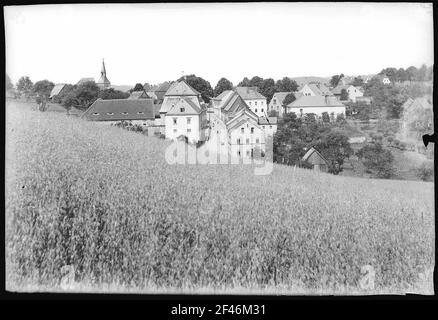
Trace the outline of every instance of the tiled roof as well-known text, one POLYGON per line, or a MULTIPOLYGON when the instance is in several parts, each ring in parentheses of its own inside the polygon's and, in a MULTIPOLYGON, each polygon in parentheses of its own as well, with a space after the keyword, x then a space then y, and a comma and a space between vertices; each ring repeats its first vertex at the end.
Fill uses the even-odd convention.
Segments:
POLYGON ((313 92, 317 95, 323 95, 321 96, 329 95, 333 95, 327 87, 323 84, 318 84, 310 83, 312 84, 308 84, 308 85, 313 92))
POLYGON ((167 81, 161 84, 156 88, 150 91, 166 92, 174 82, 167 81))
POLYGON ((267 98, 258 92, 256 87, 236 87, 236 92, 245 100, 265 99, 267 98))
POLYGON ((183 80, 178 82, 171 85, 165 94, 165 96, 198 96, 201 94, 193 88, 184 81, 183 80))
POLYGON ((98 99, 88 108, 82 116, 88 120, 95 121, 109 121, 132 120, 151 120, 155 119, 155 113, 153 101, 152 99, 118 99, 106 100, 98 99))
POLYGON ((91 78, 82 78, 78 81, 77 85, 83 84, 83 83, 92 81, 93 83, 95 80, 96 79, 89 77, 91 78))
POLYGON ((63 90, 66 85, 67 84, 60 83, 62 84, 56 84, 53 88, 50 94, 49 98, 51 98, 57 95, 63 90))
POLYGON ((329 97, 327 98, 323 96, 301 96, 301 97, 297 99, 288 105, 288 107, 337 107, 344 106, 344 104, 343 104, 334 97, 329 97))
POLYGON ((135 91, 131 92, 130 97, 129 95, 128 99, 148 99, 150 98, 144 90, 140 90, 142 91, 135 91))
POLYGON ((277 123, 277 117, 260 117, 258 123, 262 125, 276 125, 277 123))
POLYGON ((201 107, 188 98, 183 97, 178 99, 178 100, 166 114, 166 116, 171 115, 183 115, 198 114, 202 112, 203 111, 201 107))
POLYGON ((273 101, 275 98, 277 103, 277 104, 282 105, 283 101, 288 94, 293 93, 291 92, 276 92, 275 94, 274 92, 273 98, 271 100, 271 105, 273 101))
POLYGON ((311 147, 305 154, 302 159, 303 161, 307 161, 313 153, 316 153, 319 157, 319 158, 323 160, 324 163, 327 163, 326 159, 324 158, 320 152, 313 147, 311 147))

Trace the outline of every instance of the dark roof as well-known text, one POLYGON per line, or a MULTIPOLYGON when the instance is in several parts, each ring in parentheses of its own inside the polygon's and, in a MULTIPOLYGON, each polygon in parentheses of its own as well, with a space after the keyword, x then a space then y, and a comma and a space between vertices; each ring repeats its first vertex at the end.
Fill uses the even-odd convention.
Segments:
POLYGON ((167 81, 159 85, 156 89, 152 90, 150 90, 155 92, 157 91, 160 92, 165 92, 169 89, 173 82, 167 82, 167 81))
POLYGON ((317 150, 313 147, 311 147, 302 158, 303 161, 308 161, 315 165, 316 164, 327 164, 327 161, 323 155, 317 150), (317 156, 315 157, 310 157, 315 154, 317 156))
POLYGON ((96 79, 90 77, 88 78, 82 78, 78 81, 77 85, 84 84, 82 83, 89 82, 94 82, 95 80, 96 79))
POLYGON ((106 100, 98 99, 92 104, 82 116, 88 120, 97 121, 109 121, 132 120, 155 120, 155 114, 153 99, 118 99, 106 100))
POLYGON ((258 123, 262 125, 276 125, 277 123, 277 117, 271 117, 265 118, 267 117, 259 117, 259 119, 258 123))

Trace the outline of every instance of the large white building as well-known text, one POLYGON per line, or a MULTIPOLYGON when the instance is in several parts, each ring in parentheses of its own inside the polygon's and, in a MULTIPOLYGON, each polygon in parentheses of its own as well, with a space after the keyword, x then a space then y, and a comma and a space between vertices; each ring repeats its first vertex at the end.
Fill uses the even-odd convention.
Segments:
POLYGON ((266 97, 259 93, 257 87, 236 87, 235 91, 239 94, 251 110, 259 117, 266 116, 268 112, 268 108, 267 101, 266 97))
POLYGON ((210 128, 208 136, 208 143, 213 147, 219 147, 223 150, 226 150, 232 157, 249 158, 265 153, 266 149, 265 143, 267 136, 273 136, 277 129, 277 117, 272 117, 258 116, 249 106, 237 90, 226 90, 218 96, 212 99, 209 112, 209 118, 210 128))
POLYGON ((340 114, 345 115, 345 105, 340 102, 339 100, 334 97, 326 96, 303 96, 298 98, 287 106, 287 113, 294 113, 298 116, 302 116, 305 114, 314 114, 320 118, 324 112, 328 112, 329 116, 335 117, 340 114))
POLYGON ((201 100, 200 93, 194 89, 184 81, 181 81, 172 83, 164 95, 164 98, 159 111, 160 115, 161 124, 164 124, 164 133, 166 138, 175 140, 181 136, 187 137, 190 142, 196 142, 205 139, 204 132, 204 128, 206 124, 206 109, 201 100))

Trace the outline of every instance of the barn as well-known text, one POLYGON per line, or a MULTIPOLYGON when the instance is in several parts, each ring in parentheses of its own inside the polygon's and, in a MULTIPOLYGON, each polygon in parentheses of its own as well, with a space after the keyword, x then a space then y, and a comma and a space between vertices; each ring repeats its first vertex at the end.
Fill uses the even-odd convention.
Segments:
POLYGON ((327 172, 328 170, 328 163, 324 156, 318 151, 313 147, 311 147, 302 158, 302 161, 305 161, 312 165, 312 169, 320 171, 323 172, 327 172))

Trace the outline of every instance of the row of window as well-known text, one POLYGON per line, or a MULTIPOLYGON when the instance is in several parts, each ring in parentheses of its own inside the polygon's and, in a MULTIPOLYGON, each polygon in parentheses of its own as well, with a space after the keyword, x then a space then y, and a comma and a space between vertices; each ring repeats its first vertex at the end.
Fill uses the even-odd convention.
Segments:
MULTIPOLYGON (((126 112, 121 112, 120 114, 124 115, 128 115, 130 113, 126 112)), ((108 112, 105 114, 110 115, 114 115, 114 113, 112 112, 108 112)), ((100 114, 96 112, 94 113, 92 114, 94 115, 98 115, 100 114)), ((144 114, 144 112, 137 112, 137 114, 144 114)))
MULTIPOLYGON (((189 127, 186 131, 188 132, 186 133, 190 133, 191 131, 191 130, 189 127)), ((176 133, 177 133, 177 129, 173 129, 173 132, 176 133)))
MULTIPOLYGON (((242 144, 241 141, 241 139, 239 138, 237 138, 236 142, 238 145, 242 144)), ((250 144, 250 140, 248 137, 246 140, 246 144, 250 144)), ((259 138, 256 138, 256 143, 259 143, 259 138)))
MULTIPOLYGON (((177 123, 177 119, 179 118, 173 118, 173 124, 176 125, 177 123)), ((187 119, 187 124, 190 124, 191 122, 191 118, 190 117, 185 119, 187 119)))
MULTIPOLYGON (((264 111, 263 107, 261 110, 262 114, 264 111)), ((257 113, 257 108, 255 108, 255 113, 257 113)))
MULTIPOLYGON (((264 105, 264 101, 261 101, 260 104, 262 107, 264 105)), ((250 107, 252 104, 252 103, 250 100, 249 103, 250 107)), ((256 102, 255 100, 254 105, 257 106, 257 101, 256 102)))
MULTIPOLYGON (((252 151, 253 153, 253 150, 249 151, 251 150, 247 150, 246 153, 247 156, 251 156, 249 155, 253 156, 252 151)), ((237 154, 240 158, 241 154, 240 149, 239 151, 238 149, 237 154)), ((264 157, 264 151, 261 151, 261 157, 264 157)))

